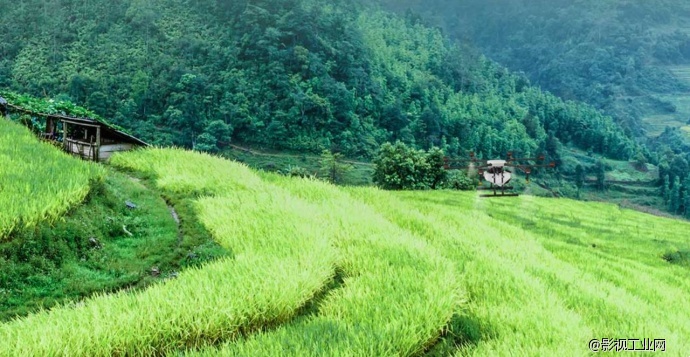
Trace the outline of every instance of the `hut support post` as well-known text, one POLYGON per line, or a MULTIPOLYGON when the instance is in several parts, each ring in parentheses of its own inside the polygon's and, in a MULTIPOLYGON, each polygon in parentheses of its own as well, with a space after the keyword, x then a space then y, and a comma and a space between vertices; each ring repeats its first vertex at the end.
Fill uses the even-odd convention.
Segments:
POLYGON ((97 126, 96 131, 96 143, 94 155, 94 159, 95 161, 99 161, 100 159, 100 155, 101 131, 101 127, 99 126, 97 126))
POLYGON ((67 132, 67 125, 68 125, 65 120, 62 121, 63 125, 63 147, 65 151, 68 151, 68 147, 67 132))

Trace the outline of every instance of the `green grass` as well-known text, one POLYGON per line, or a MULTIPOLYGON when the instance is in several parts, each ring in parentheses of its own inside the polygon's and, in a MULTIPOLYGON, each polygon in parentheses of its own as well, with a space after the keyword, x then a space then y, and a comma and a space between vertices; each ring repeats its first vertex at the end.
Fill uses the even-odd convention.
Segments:
POLYGON ((138 169, 155 182, 157 187, 170 194, 196 197, 192 207, 220 245, 233 251, 234 256, 181 272, 177 278, 153 286, 141 292, 122 292, 94 297, 77 306, 67 306, 40 313, 0 326, 0 355, 68 355, 109 356, 114 354, 137 355, 161 355, 179 349, 217 343, 260 328, 288 320, 332 280, 335 274, 336 255, 328 238, 320 231, 321 214, 316 207, 292 197, 282 189, 266 183, 244 166, 206 155, 178 150, 156 149, 117 155, 110 159, 113 165, 126 169, 138 169))
POLYGON ((49 144, 37 142, 33 134, 25 127, 0 118, 0 241, 11 239, 10 235, 18 230, 35 227, 39 222, 53 222, 70 208, 80 203, 87 195, 92 185, 103 179, 104 172, 101 167, 94 164, 71 159, 68 155, 55 149, 49 144))
MULTIPOLYGON (((537 177, 522 192, 532 195, 546 197, 553 197, 554 193, 559 197, 565 197, 576 198, 587 201, 604 201, 645 212, 652 212, 658 215, 670 215, 663 213, 667 206, 659 194, 658 183, 658 166, 647 164, 647 170, 638 170, 634 161, 624 161, 603 159, 606 169, 606 190, 600 191, 595 187, 596 177, 591 170, 600 158, 595 155, 590 155, 576 148, 569 147, 561 153, 561 164, 557 167, 558 175, 537 177), (582 165, 586 170, 591 169, 586 175, 586 182, 579 192, 573 181, 577 165, 582 165), (549 187, 550 191, 541 188, 536 183, 549 187)), ((519 178, 516 185, 521 183, 519 178)))
POLYGON ((0 302, 0 320, 7 320, 59 304, 80 300, 94 293, 111 292, 124 288, 143 288, 168 277, 189 265, 196 264, 227 253, 211 244, 210 233, 192 227, 195 223, 194 216, 184 210, 184 204, 176 205, 185 222, 180 231, 166 203, 157 192, 130 178, 113 170, 107 170, 105 181, 96 185, 82 205, 76 207, 54 223, 41 222, 36 227, 15 232, 11 241, 0 244, 0 288, 3 298, 0 302), (126 201, 136 202, 137 209, 128 209, 125 205, 126 201), (153 277, 150 270, 156 266, 161 274, 153 277), (194 252, 195 261, 190 261, 186 256, 194 252), (132 236, 124 232, 126 228, 132 236))
POLYGON ((607 171, 606 175, 606 179, 616 181, 627 181, 633 183, 649 183, 658 180, 658 167, 647 163, 647 171, 641 171, 635 168, 635 163, 632 161, 624 161, 610 160, 606 159, 606 164, 610 166, 611 170, 607 171))
MULTIPOLYGON (((636 168, 634 161, 628 161, 614 160, 603 158, 604 163, 607 167, 606 176, 606 180, 623 181, 627 181, 633 184, 649 183, 658 179, 658 167, 651 164, 647 164, 647 170, 643 171, 636 168)), ((589 156, 584 152, 578 149, 570 147, 563 151, 561 158, 562 164, 558 167, 559 171, 573 174, 577 165, 582 165, 584 168, 593 167, 601 157, 595 155, 589 156)), ((588 173, 587 179, 593 180, 597 177, 592 173, 588 173)))
POLYGON ((301 355, 558 356, 587 355, 589 340, 597 338, 665 338, 668 354, 684 356, 690 349, 690 321, 683 312, 690 311, 688 254, 690 222, 648 215, 609 204, 527 196, 498 199, 479 199, 476 192, 427 191, 423 192, 387 192, 372 188, 338 187, 315 181, 254 172, 246 166, 207 155, 178 150, 150 149, 112 157, 114 166, 139 172, 165 193, 192 199, 192 209, 219 243, 236 255, 182 272, 179 277, 137 292, 97 296, 77 306, 68 306, 0 325, 0 355, 104 355, 123 354, 154 355, 180 353, 195 355, 301 355))
POLYGON ((0 322, 61 304, 75 302, 96 293, 112 292, 125 288, 142 288, 162 279, 186 266, 222 253, 209 244, 211 235, 200 230, 192 232, 193 216, 180 212, 189 219, 181 234, 166 205, 157 192, 102 166, 76 159, 45 143, 40 142, 24 126, 0 119, 0 230, 0 322), (204 254, 193 263, 186 260, 187 251, 196 246, 203 246, 209 254, 204 254), (136 202, 139 206, 134 211, 124 207, 127 199, 136 202), (152 267, 157 267, 161 274, 157 277, 150 276, 152 267), (125 233, 126 228, 132 235, 125 233))

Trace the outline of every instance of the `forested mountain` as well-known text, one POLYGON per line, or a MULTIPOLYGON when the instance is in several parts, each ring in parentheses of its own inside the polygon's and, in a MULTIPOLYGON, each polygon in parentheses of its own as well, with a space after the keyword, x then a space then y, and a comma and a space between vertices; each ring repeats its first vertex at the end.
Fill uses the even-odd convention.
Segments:
POLYGON ((690 178, 687 173, 690 159, 690 9, 690 3, 679 0, 622 0, 600 1, 559 0, 547 1, 521 0, 464 0, 460 1, 438 0, 381 0, 382 7, 441 28, 445 34, 460 43, 476 46, 487 56, 514 71, 522 73, 534 83, 565 100, 582 100, 609 115, 628 133, 647 143, 652 153, 646 158, 659 166, 659 183, 664 200, 671 211, 679 211, 676 196, 690 194, 690 178))
POLYGON ((690 91, 690 85, 681 66, 690 64, 690 3, 679 0, 648 0, 581 1, 567 0, 542 1, 524 0, 466 0, 460 1, 438 0, 427 1, 409 0, 395 1, 383 0, 386 7, 402 13, 410 9, 421 13, 428 22, 442 26, 451 37, 476 44, 488 56, 515 71, 522 71, 537 84, 563 98, 585 101, 615 116, 630 133, 643 134, 645 130, 640 119, 650 114, 667 114, 676 112, 675 104, 663 95, 690 91))
POLYGON ((588 106, 565 101, 532 86, 524 76, 515 75, 465 46, 454 45, 437 30, 423 25, 412 17, 402 18, 371 10, 370 5, 352 1, 281 0, 223 1, 200 0, 60 1, 1 1, 0 23, 0 87, 15 91, 75 101, 152 143, 215 150, 232 140, 277 149, 317 152, 323 149, 334 149, 352 157, 370 157, 381 143, 400 139, 419 147, 442 146, 452 155, 474 150, 481 155, 502 155, 510 149, 528 154, 544 150, 556 156, 559 142, 615 158, 628 159, 639 149, 610 118, 588 106))

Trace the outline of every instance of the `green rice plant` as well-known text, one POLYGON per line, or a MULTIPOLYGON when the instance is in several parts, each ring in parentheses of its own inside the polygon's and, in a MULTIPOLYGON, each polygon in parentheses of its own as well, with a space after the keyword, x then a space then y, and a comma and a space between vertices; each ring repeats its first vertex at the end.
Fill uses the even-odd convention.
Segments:
POLYGON ((455 351, 456 355, 579 355, 588 353, 588 341, 597 338, 665 338, 667 350, 677 355, 689 349, 687 337, 690 325, 685 315, 677 312, 690 310, 688 300, 683 298, 690 290, 687 271, 664 261, 661 253, 670 245, 687 243, 688 222, 661 218, 621 209, 613 205, 585 203, 562 199, 546 199, 527 197, 511 200, 479 200, 469 193, 440 192, 420 193, 395 193, 395 198, 369 190, 354 190, 353 194, 372 205, 401 226, 424 235, 454 261, 465 274, 461 276, 470 296, 468 307, 469 319, 475 321, 479 331, 462 330, 460 341, 474 335, 472 343, 462 343, 455 351), (453 232, 465 232, 463 237, 453 237, 453 232), (572 223, 575 216, 583 227, 572 223))
POLYGON ((317 313, 279 327, 275 330, 251 336, 247 339, 230 343, 220 349, 203 350, 199 355, 294 356, 317 355, 372 356, 411 355, 420 353, 438 338, 455 311, 461 306, 461 292, 457 276, 448 260, 441 258, 439 253, 414 235, 395 226, 375 211, 329 184, 313 180, 293 179, 265 173, 265 178, 286 189, 295 196, 317 205, 325 217, 321 227, 323 233, 333 238, 333 243, 341 253, 339 268, 343 272, 344 284, 329 293, 319 305, 317 313))
POLYGON ((195 152, 177 148, 173 149, 154 148, 150 149, 116 154, 109 159, 110 164, 121 169, 132 170, 156 178, 156 184, 161 188, 177 194, 200 195, 212 195, 237 190, 246 190, 261 186, 262 182, 246 165, 230 161, 205 153, 195 152), (228 178, 242 176, 234 181, 228 178))
POLYGON ((104 176, 103 168, 95 164, 75 159, 48 144, 39 142, 31 132, 24 127, 6 120, 0 120, 0 240, 7 239, 14 230, 35 227, 37 223, 46 221, 51 222, 58 218, 71 207, 82 202, 89 192, 92 182, 103 180, 104 176))
MULTIPOLYGON (((577 316, 568 311, 556 295, 548 291, 547 287, 521 268, 532 263, 524 258, 539 248, 532 246, 519 246, 510 240, 522 240, 521 236, 507 237, 486 224, 489 219, 485 214, 469 209, 465 210, 446 201, 442 210, 428 203, 420 196, 414 196, 409 200, 374 189, 353 190, 352 194, 366 202, 399 226, 425 238, 455 264, 454 269, 459 273, 461 285, 467 290, 468 301, 465 307, 455 312, 466 322, 457 333, 459 349, 463 354, 482 355, 570 355, 573 348, 578 348, 578 339, 587 334, 587 329, 577 324, 577 316)), ((472 201, 471 194, 453 193, 464 197, 459 201, 466 206, 465 198, 472 201)))
MULTIPOLYGON (((198 186, 185 186, 192 191, 203 189, 204 177, 218 175, 214 170, 227 173, 223 182, 236 189, 219 192, 215 197, 202 197, 195 204, 200 219, 208 228, 221 245, 233 250, 234 260, 223 259, 202 267, 182 272, 177 279, 167 281, 139 293, 124 292, 92 298, 76 306, 66 306, 26 317, 0 326, 0 356, 58 356, 163 355, 175 350, 214 344, 269 325, 287 321, 333 277, 337 257, 328 237, 320 231, 321 214, 315 206, 293 197, 280 188, 264 183, 253 174, 227 161, 213 162, 220 165, 207 166, 206 156, 194 154, 183 156, 192 159, 184 162, 190 172, 205 173, 197 178, 186 176, 193 182, 200 182, 198 186), (248 182, 257 183, 250 189, 238 189, 248 182)), ((145 167, 154 167, 161 157, 154 154, 147 158, 146 152, 161 153, 154 150, 131 153, 145 167)), ((171 182, 166 176, 162 175, 163 182, 171 182)))
POLYGON ((246 166, 207 155, 178 150, 153 149, 114 155, 114 165, 148 174, 165 190, 197 197, 195 207, 201 221, 221 244, 233 250, 235 257, 183 272, 180 277, 137 294, 125 293, 96 297, 79 306, 67 306, 0 326, 0 355, 158 355, 184 351, 193 355, 286 355, 391 356, 423 354, 427 350, 444 355, 507 356, 586 355, 590 339, 666 339, 666 350, 676 356, 690 351, 690 321, 684 311, 690 311, 688 267, 668 262, 668 252, 687 252, 689 222, 647 215, 607 204, 523 196, 513 199, 479 200, 474 192, 388 192, 370 188, 338 188, 319 181, 252 172, 246 166), (314 304, 307 313, 299 308, 314 304))

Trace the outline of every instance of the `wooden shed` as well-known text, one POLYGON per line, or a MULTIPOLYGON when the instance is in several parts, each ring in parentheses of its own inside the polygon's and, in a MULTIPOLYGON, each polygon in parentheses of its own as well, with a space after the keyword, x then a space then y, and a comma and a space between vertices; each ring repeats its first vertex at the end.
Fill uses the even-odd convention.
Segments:
POLYGON ((48 141, 59 143, 65 151, 81 158, 96 161, 106 161, 114 152, 131 150, 137 147, 145 147, 149 144, 107 123, 90 118, 80 118, 57 114, 37 113, 6 102, 1 96, 0 99, 0 110, 3 114, 11 111, 27 114, 35 118, 45 118, 45 130, 40 133, 41 138, 48 141))
MULTIPOLYGON (((84 118, 59 118, 62 127, 63 147, 68 152, 86 159, 97 161, 106 161, 114 152, 130 150, 142 146, 149 146, 147 143, 137 138, 104 123, 92 119, 84 118)), ((57 133, 57 122, 54 129, 57 133)))

